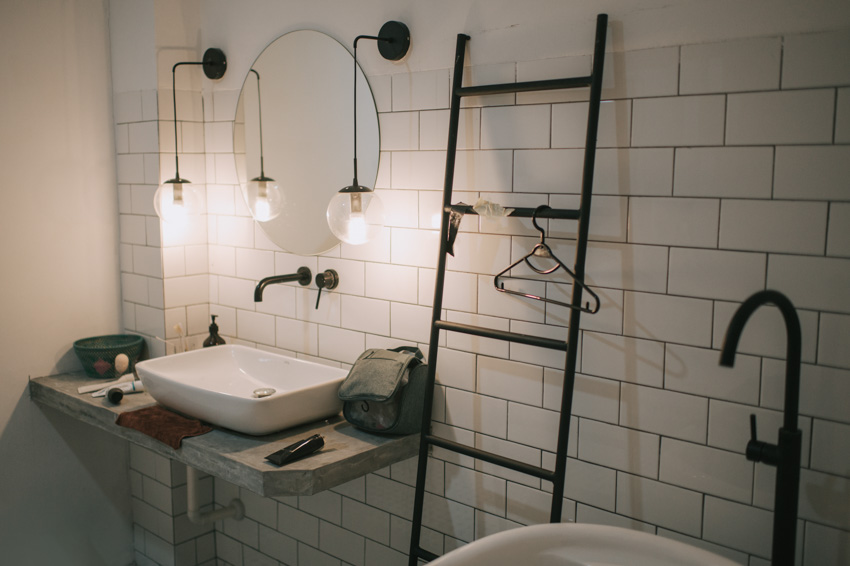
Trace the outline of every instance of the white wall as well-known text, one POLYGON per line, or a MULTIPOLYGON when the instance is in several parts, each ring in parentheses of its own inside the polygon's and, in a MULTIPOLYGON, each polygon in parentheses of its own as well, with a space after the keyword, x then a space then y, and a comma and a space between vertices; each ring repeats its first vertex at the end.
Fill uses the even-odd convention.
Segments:
POLYGON ((108 25, 105 1, 55 2, 3 2, 0 6, 0 49, 6 54, 0 96, 0 121, 3 125, 0 158, 0 283, 4 324, 0 336, 0 507, 0 562, 11 564, 125 565, 132 561, 126 443, 30 402, 27 391, 28 379, 80 368, 71 348, 77 338, 121 331, 117 241, 117 205, 110 89, 108 25))
MULTIPOLYGON (((850 552, 849 460, 850 418, 846 409, 850 363, 843 346, 850 326, 847 179, 850 97, 846 60, 850 46, 850 6, 834 2, 421 2, 203 2, 197 55, 212 45, 227 52, 229 68, 224 80, 203 83, 204 95, 182 122, 183 143, 207 184, 210 212, 202 238, 163 245, 163 263, 135 261, 151 243, 152 211, 138 195, 153 182, 145 166, 151 144, 143 113, 120 117, 119 160, 143 165, 118 176, 125 199, 122 259, 127 327, 168 332, 175 321, 202 337, 206 312, 215 312, 227 339, 345 367, 365 348, 427 341, 437 236, 429 223, 441 188, 450 69, 457 32, 472 35, 467 61, 476 81, 545 78, 588 67, 595 13, 609 12, 612 56, 608 57, 588 275, 605 300, 599 316, 584 318, 565 516, 580 521, 624 525, 704 546, 744 564, 763 566, 769 549, 772 472, 743 458, 750 411, 760 414, 761 430, 772 430, 779 417, 784 336, 773 312, 758 313, 734 371, 716 367, 721 338, 735 305, 759 288, 774 287, 787 293, 800 309, 804 335, 802 425, 805 437, 799 557, 803 565, 844 564, 850 552), (382 240, 364 247, 341 246, 318 258, 292 256, 267 241, 248 216, 233 178, 229 128, 243 76, 262 48, 283 32, 315 28, 347 44, 358 34, 375 33, 388 18, 408 23, 414 47, 408 59, 396 65, 382 60, 373 48, 358 51, 378 102, 383 151, 377 185, 391 217, 382 240), (258 306, 250 298, 258 276, 292 271, 300 265, 339 271, 342 283, 314 310, 316 287, 279 286, 258 306), (156 329, 146 315, 158 308, 156 329), (186 125, 202 112, 204 125, 186 125), (151 294, 165 276, 163 295, 151 294)), ((227 564, 403 564, 413 499, 411 460, 313 497, 261 499, 242 489, 249 517, 241 523, 227 521, 215 535, 217 558, 227 564)), ((449 337, 441 357, 436 415, 438 433, 531 461, 551 462, 551 432, 561 359, 529 348, 491 348, 449 337)), ((584 108, 571 97, 523 94, 464 111, 463 130, 472 132, 461 161, 475 165, 456 185, 455 201, 487 197, 507 205, 562 204, 577 192, 568 179, 584 138, 573 144, 569 124, 584 108)), ((437 553, 504 528, 546 520, 546 485, 441 454, 434 459, 424 544, 437 553)), ((458 243, 470 249, 451 262, 449 320, 481 317, 500 328, 563 337, 563 314, 508 300, 491 291, 490 277, 534 242, 525 225, 465 222, 458 243)), ((562 258, 570 257, 569 227, 551 241, 562 258)), ((131 473, 141 481, 154 481, 148 456, 131 473)), ((216 499, 227 502, 236 488, 216 481, 216 499)), ((147 541, 157 523, 138 523, 147 541)), ((141 544, 136 560, 148 564, 141 544)), ((136 501, 155 506, 142 492, 136 501)))

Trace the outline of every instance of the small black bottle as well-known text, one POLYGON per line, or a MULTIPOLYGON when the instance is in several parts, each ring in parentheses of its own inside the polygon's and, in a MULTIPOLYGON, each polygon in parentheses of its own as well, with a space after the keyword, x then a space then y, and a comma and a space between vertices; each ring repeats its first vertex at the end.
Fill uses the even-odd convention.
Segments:
POLYGON ((218 334, 219 327, 215 322, 215 318, 219 315, 211 315, 212 322, 209 327, 210 334, 203 343, 203 347, 208 347, 225 344, 225 340, 218 334))

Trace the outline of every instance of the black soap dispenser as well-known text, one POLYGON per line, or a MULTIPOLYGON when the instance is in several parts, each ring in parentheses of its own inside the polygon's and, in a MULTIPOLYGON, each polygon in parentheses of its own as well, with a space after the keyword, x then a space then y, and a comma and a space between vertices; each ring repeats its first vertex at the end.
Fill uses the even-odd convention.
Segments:
POLYGON ((209 327, 210 334, 203 343, 203 347, 208 347, 225 344, 225 340, 218 334, 219 327, 215 322, 215 318, 219 315, 211 315, 212 322, 209 327))

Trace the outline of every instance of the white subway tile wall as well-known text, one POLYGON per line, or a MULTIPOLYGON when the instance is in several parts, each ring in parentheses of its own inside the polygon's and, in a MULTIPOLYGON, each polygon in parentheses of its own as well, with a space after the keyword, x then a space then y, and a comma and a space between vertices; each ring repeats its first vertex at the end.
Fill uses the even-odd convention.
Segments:
MULTIPOLYGON (((761 436, 769 437, 781 422, 786 331, 776 309, 760 308, 746 328, 734 369, 718 367, 725 329, 737 305, 758 289, 773 288, 786 293, 798 308, 803 330, 803 370, 800 410, 804 438, 798 564, 837 564, 850 553, 846 495, 850 488, 850 357, 846 346, 850 330, 850 80, 845 63, 850 45, 848 32, 760 38, 607 54, 586 275, 603 299, 598 316, 583 315, 563 519, 625 526, 696 544, 746 565, 769 563, 774 469, 745 460, 749 413, 758 414, 761 436)), ((150 204, 158 172, 171 169, 170 102, 160 95, 159 123, 151 108, 154 92, 120 93, 115 98, 124 312, 127 329, 176 341, 175 324, 203 336, 210 313, 217 314, 224 338, 347 368, 365 348, 415 344, 427 352, 439 234, 432 218, 439 212, 445 162, 451 70, 443 69, 370 77, 380 114, 383 151, 378 184, 390 219, 379 241, 360 247, 343 245, 318 258, 293 256, 269 242, 247 214, 230 161, 231 125, 223 111, 233 93, 182 94, 180 151, 188 152, 186 170, 207 183, 207 230, 161 234, 150 204), (323 295, 316 311, 316 284, 270 286, 261 304, 251 299, 259 278, 304 266, 340 272, 340 287, 323 295)), ((409 460, 316 496, 263 499, 216 479, 217 504, 238 493, 246 502, 248 518, 183 540, 169 527, 171 484, 158 476, 159 457, 134 447, 131 458, 138 564, 184 564, 405 565, 411 522, 415 461, 409 460)), ((507 206, 575 206, 579 192, 587 94, 548 92, 466 99, 461 115, 454 200, 473 204, 480 196, 507 206)), ((440 334, 435 434, 551 468, 562 387, 563 355, 464 335, 440 334)), ((550 484, 436 449, 430 462, 422 545, 439 554, 492 532, 548 520, 550 484)), ((449 262, 443 319, 557 338, 566 336, 567 311, 495 293, 491 277, 527 253, 538 237, 528 222, 466 218, 449 262)), ((550 78, 590 71, 589 56, 469 66, 464 79, 476 83, 550 78)), ((552 222, 547 240, 561 260, 573 258, 575 222, 552 222)), ((536 293, 563 299, 571 290, 568 279, 528 284, 536 293)), ((151 339, 151 352, 162 355, 165 347, 151 339)))

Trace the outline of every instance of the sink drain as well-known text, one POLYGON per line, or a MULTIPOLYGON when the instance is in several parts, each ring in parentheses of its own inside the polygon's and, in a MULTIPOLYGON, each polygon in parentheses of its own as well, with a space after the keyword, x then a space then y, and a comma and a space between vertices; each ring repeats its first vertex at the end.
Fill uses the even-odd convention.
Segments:
POLYGON ((270 396, 274 394, 276 390, 272 388, 259 388, 255 390, 254 389, 253 394, 254 398, 261 398, 270 396))

